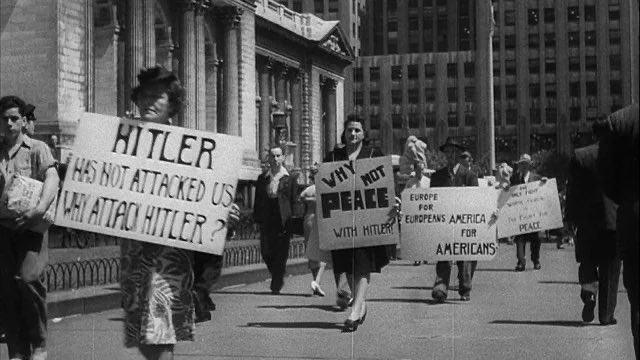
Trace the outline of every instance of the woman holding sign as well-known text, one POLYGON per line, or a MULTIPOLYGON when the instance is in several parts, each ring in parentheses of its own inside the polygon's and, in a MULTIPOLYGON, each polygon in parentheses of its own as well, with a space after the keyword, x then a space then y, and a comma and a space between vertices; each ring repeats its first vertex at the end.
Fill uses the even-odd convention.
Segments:
MULTIPOLYGON (((193 259, 193 252, 188 250, 138 241, 124 240, 121 244, 121 265, 122 269, 121 286, 125 316, 125 347, 137 347, 146 359, 173 359, 174 344, 178 341, 194 341, 194 301, 192 292, 194 284, 193 259)), ((184 91, 178 79, 174 74, 160 66, 142 70, 138 76, 139 86, 133 89, 131 99, 139 109, 141 121, 165 124, 171 124, 171 118, 179 112, 184 102, 184 91)), ((229 220, 235 220, 237 208, 233 208, 229 220)))
MULTIPOLYGON (((366 316, 366 307, 365 302, 367 290, 370 282, 370 276, 372 272, 379 273, 383 267, 389 263, 389 258, 386 246, 373 246, 371 247, 355 248, 336 250, 332 250, 333 269, 336 274, 346 273, 348 282, 354 296, 352 310, 344 325, 344 331, 349 332, 355 331, 364 321, 366 316)), ((330 162, 363 159, 383 156, 382 151, 378 148, 366 145, 363 124, 361 119, 356 117, 350 117, 345 121, 342 137, 343 147, 337 147, 326 156, 324 162, 330 162)))

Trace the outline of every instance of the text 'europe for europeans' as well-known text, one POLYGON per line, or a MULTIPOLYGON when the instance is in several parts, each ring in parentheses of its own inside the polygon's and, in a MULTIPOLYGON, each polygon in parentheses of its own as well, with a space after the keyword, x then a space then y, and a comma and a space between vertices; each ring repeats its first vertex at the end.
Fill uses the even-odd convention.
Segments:
POLYGON ((405 221, 403 222, 408 224, 415 223, 443 223, 447 222, 447 218, 449 224, 481 224, 486 223, 486 218, 485 214, 453 214, 448 217, 444 214, 419 214, 415 215, 405 215, 404 217, 405 221))

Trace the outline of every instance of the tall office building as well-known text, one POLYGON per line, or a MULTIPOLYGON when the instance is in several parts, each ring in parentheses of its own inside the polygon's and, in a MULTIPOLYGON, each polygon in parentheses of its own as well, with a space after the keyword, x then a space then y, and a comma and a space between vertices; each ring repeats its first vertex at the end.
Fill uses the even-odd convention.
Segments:
POLYGON ((549 149, 565 152, 588 141, 591 121, 638 99, 638 3, 634 0, 493 0, 367 0, 361 19, 361 48, 354 73, 355 111, 369 120, 370 136, 388 152, 399 153, 407 136, 415 135, 425 139, 434 148, 448 136, 455 136, 477 152, 476 159, 491 156, 489 140, 493 137, 490 112, 495 123, 495 149, 497 160, 517 157, 518 153, 549 149))

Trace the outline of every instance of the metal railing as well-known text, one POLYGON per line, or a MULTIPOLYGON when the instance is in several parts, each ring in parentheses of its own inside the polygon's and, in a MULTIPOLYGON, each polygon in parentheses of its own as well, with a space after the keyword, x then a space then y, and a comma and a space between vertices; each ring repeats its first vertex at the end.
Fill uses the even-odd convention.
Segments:
MULTIPOLYGON (((47 265, 45 272, 45 280, 48 292, 68 290, 91 286, 114 284, 119 282, 120 274, 120 257, 112 257, 51 264, 47 265)), ((261 258, 259 240, 248 240, 239 242, 228 242, 224 251, 223 268, 247 265, 258 264, 263 262, 261 258)), ((289 258, 292 259, 304 257, 305 249, 303 238, 292 238, 289 249, 289 258)))

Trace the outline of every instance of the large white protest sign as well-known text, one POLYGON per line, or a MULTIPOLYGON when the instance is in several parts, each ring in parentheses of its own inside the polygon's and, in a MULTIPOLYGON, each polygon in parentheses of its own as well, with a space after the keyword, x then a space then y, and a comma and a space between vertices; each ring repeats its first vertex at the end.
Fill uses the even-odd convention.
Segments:
POLYGON ((553 229, 563 227, 562 217, 557 188, 556 179, 549 179, 545 184, 540 181, 528 183, 511 187, 508 192, 502 191, 498 199, 499 218, 498 221, 498 238, 504 238, 516 235, 553 229))
POLYGON ((426 189, 406 189, 402 194, 402 214, 401 219, 402 253, 403 259, 436 261, 453 260, 490 260, 495 256, 497 249, 495 220, 492 216, 496 208, 496 197, 495 190, 491 188, 473 187, 437 187, 426 189))
POLYGON ((331 250, 356 247, 365 247, 389 244, 398 244, 398 231, 392 210, 395 201, 394 178, 390 156, 353 161, 345 161, 320 164, 316 180, 317 199, 316 206, 316 214, 320 239, 320 248, 324 250, 331 250))
POLYGON ((140 122, 95 114, 85 114, 80 121, 58 204, 55 224, 62 226, 175 247, 222 255, 227 231, 226 224, 230 207, 234 200, 238 173, 242 159, 241 138, 158 124, 140 122))

